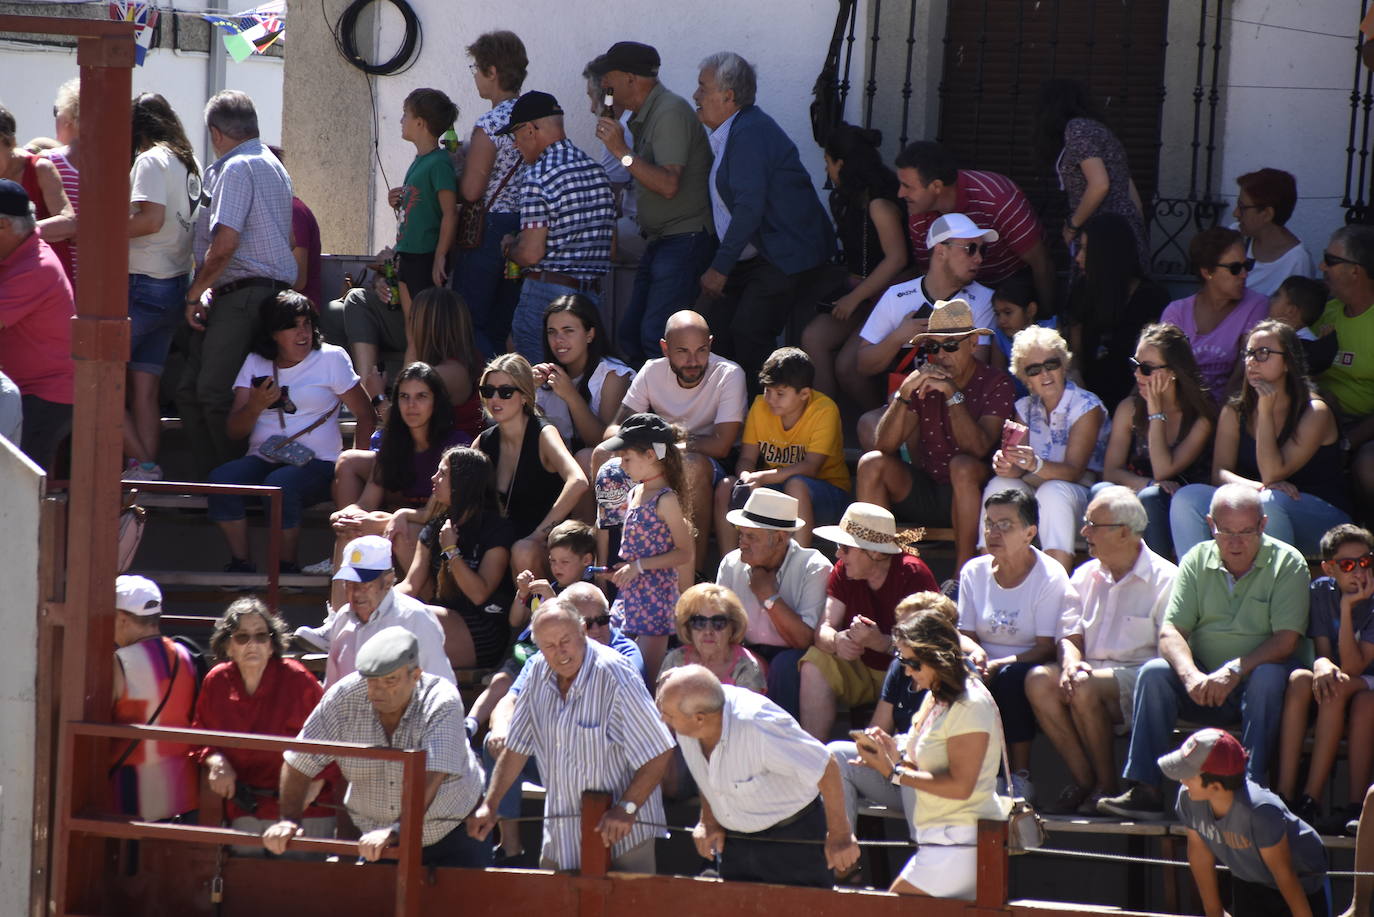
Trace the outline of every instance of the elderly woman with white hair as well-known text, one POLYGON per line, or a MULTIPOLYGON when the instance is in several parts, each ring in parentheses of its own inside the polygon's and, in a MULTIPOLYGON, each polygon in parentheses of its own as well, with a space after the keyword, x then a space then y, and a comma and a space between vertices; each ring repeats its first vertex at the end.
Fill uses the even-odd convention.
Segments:
POLYGON ((994 453, 992 463, 994 475, 984 488, 984 498, 1012 487, 1033 494, 1040 508, 1039 540, 1044 551, 1071 572, 1076 533, 1091 487, 1101 473, 1111 425, 1107 410, 1096 395, 1081 388, 1068 378, 1072 357, 1062 336, 1053 329, 1034 325, 1017 333, 1012 343, 1011 370, 1025 385, 1029 393, 1015 402, 1016 420, 1026 431, 1004 428, 1002 447, 994 453))

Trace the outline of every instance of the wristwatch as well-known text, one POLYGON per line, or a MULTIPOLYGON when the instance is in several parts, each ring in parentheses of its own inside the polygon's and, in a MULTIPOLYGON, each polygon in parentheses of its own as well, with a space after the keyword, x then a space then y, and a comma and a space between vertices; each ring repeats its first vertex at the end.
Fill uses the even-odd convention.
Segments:
POLYGON ((638 804, 628 800, 622 800, 619 805, 627 815, 634 816, 637 812, 639 807, 638 804))
POLYGON ((633 165, 635 158, 633 154, 628 152, 620 158, 621 165, 627 169, 633 165))
POLYGON ((895 766, 890 777, 890 782, 895 786, 902 786, 901 779, 910 772, 900 764, 895 766))
POLYGON ((962 404, 965 400, 965 394, 961 391, 956 391, 946 399, 946 405, 951 406, 962 404))
POLYGON ((1240 658, 1234 658, 1225 664, 1224 668, 1226 669, 1236 676, 1240 675, 1242 671, 1242 663, 1240 658))
POLYGON ((781 598, 781 592, 776 592, 761 602, 761 606, 765 612, 770 612, 777 601, 781 598))

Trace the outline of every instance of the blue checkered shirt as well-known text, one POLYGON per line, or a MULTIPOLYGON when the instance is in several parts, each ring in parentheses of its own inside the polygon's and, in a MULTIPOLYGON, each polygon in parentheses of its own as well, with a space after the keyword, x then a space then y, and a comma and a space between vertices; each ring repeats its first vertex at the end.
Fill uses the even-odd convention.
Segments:
POLYGON ((227 265, 215 282, 216 286, 251 277, 267 278, 290 284, 296 281, 297 267, 291 248, 293 185, 285 168, 259 140, 255 138, 243 142, 215 161, 204 173, 204 191, 209 197, 209 206, 200 208, 195 225, 193 249, 197 266, 203 265, 214 229, 222 225, 239 232, 239 244, 227 265))
POLYGON ((604 169, 566 138, 550 145, 536 162, 526 168, 521 188, 520 207, 521 227, 548 227, 544 257, 533 269, 565 273, 584 279, 594 279, 609 271, 612 240, 616 218, 614 196, 604 169))
MULTIPOLYGON (((336 742, 351 742, 390 748, 423 749, 427 752, 425 770, 447 774, 425 815, 422 843, 428 847, 454 830, 464 830, 459 821, 469 815, 478 802, 485 780, 483 771, 466 738, 464 704, 454 684, 425 672, 389 741, 367 696, 366 679, 354 671, 330 688, 302 727, 299 738, 336 742)), ((364 832, 392 825, 400 820, 404 766, 399 762, 288 751, 282 753, 287 764, 311 778, 335 760, 350 784, 344 802, 355 825, 364 832)))

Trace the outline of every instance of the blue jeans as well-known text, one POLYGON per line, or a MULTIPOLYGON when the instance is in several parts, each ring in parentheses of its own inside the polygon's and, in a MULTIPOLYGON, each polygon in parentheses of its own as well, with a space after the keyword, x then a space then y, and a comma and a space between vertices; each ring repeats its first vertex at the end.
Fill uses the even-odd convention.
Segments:
POLYGON ((511 331, 516 351, 525 357, 532 365, 544 361, 544 325, 543 312, 550 302, 559 297, 580 292, 591 300, 595 305, 600 306, 600 295, 590 290, 580 291, 571 287, 525 278, 513 318, 511 331))
MULTIPOLYGON (((1145 509, 1147 517, 1147 526, 1142 538, 1153 552, 1166 559, 1174 556, 1172 535, 1170 528, 1170 507, 1173 497, 1156 485, 1152 485, 1139 490, 1136 495, 1145 509)), ((1092 486, 1091 498, 1096 498, 1103 489, 1118 485, 1103 480, 1092 486)))
POLYGON ((520 283, 504 278, 505 259, 500 248, 501 238, 519 230, 519 213, 487 212, 482 245, 475 249, 455 250, 452 268, 451 287, 465 300, 472 318, 475 341, 481 353, 488 356, 504 352, 520 283))
MULTIPOLYGON (((218 466, 210 473, 209 482, 224 484, 261 484, 282 487, 282 527, 287 530, 299 527, 304 507, 329 499, 334 470, 334 462, 316 459, 303 466, 271 463, 254 453, 218 466)), ((245 497, 234 495, 216 495, 208 498, 208 517, 215 522, 237 521, 245 518, 245 497)))
MULTIPOLYGON (((1260 493, 1262 506, 1267 517, 1265 533, 1295 547, 1307 557, 1319 556, 1321 536, 1335 525, 1352 521, 1350 516, 1344 511, 1311 494, 1303 493, 1295 500, 1278 491, 1266 489, 1260 493)), ((1170 511, 1170 519, 1175 547, 1180 558, 1190 547, 1212 536, 1205 520, 1215 488, 1208 485, 1188 485, 1175 495, 1170 511)))
MULTIPOLYGON (((498 803, 497 812, 501 819, 512 819, 520 817, 522 797, 522 782, 526 780, 543 784, 536 758, 530 755, 521 771, 498 803)), ((483 743, 480 756, 489 780, 494 773, 496 762, 483 743)))
POLYGON ((667 235, 649 242, 639 263, 631 296, 618 330, 618 342, 622 353, 634 366, 660 355, 659 343, 669 316, 675 311, 692 308, 700 295, 700 277, 709 265, 716 248, 714 237, 704 231, 667 235))
POLYGON ((789 648, 773 645, 751 644, 747 647, 767 663, 767 684, 768 698, 795 718, 800 717, 800 679, 799 664, 806 650, 789 648))
POLYGON ((128 274, 128 310, 131 326, 130 357, 129 364, 131 369, 155 375, 161 375, 174 332, 183 320, 185 294, 188 287, 188 275, 169 278, 156 278, 141 274, 128 274))
POLYGON ((1180 718, 1210 726, 1229 727, 1239 721, 1242 726, 1241 742, 1250 753, 1246 775, 1262 785, 1268 786, 1268 762, 1278 738, 1284 696, 1293 663, 1266 663, 1255 668, 1241 685, 1236 688, 1220 707, 1202 707, 1192 700, 1169 662, 1161 657, 1146 662, 1140 671, 1134 695, 1133 723, 1124 775, 1126 779, 1158 787, 1163 782, 1157 759, 1172 749, 1171 733, 1180 718))

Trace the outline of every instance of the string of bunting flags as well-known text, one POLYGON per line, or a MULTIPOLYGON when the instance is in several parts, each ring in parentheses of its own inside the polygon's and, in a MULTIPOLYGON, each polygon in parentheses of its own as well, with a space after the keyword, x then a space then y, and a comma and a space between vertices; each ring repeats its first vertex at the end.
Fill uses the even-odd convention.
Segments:
POLYGON ((227 52, 235 62, 242 62, 255 53, 261 54, 274 44, 284 40, 286 19, 285 0, 270 0, 246 11, 230 14, 220 11, 194 11, 171 8, 160 9, 153 3, 140 0, 107 0, 109 20, 134 23, 136 31, 136 64, 142 66, 153 39, 154 31, 161 13, 197 16, 221 30, 223 42, 227 52))

